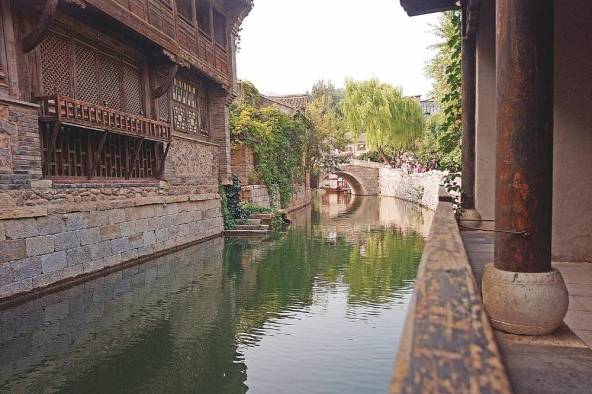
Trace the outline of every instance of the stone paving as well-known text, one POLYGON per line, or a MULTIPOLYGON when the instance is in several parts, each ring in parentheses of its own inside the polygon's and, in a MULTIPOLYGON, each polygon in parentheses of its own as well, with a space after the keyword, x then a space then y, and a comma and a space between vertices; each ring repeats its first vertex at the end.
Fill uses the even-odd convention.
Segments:
MULTIPOLYGON (((592 264, 584 263, 555 263, 554 265, 564 276, 570 296, 570 306, 562 327, 551 336, 538 337, 518 336, 497 332, 496 335, 514 392, 519 393, 589 393, 592 386, 592 314, 592 264)), ((462 235, 471 263, 476 280, 479 287, 485 264, 493 262, 494 242, 494 233, 482 231, 464 231, 462 235)))

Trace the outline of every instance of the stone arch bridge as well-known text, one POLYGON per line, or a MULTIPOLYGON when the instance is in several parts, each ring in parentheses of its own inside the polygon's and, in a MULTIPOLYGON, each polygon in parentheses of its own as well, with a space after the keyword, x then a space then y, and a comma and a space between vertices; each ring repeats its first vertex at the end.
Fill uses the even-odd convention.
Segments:
POLYGON ((352 188, 352 193, 358 195, 376 196, 380 195, 380 169, 384 166, 378 163, 356 160, 352 160, 351 162, 340 166, 338 170, 331 172, 345 179, 352 188))

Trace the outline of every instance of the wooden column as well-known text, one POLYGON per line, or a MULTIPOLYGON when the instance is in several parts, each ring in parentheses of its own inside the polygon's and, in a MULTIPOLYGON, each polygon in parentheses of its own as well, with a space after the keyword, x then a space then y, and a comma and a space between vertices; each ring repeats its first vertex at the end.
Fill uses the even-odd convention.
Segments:
POLYGON ((462 8, 462 31, 461 54, 462 82, 462 185, 463 191, 461 197, 461 202, 464 209, 475 210, 475 140, 476 108, 476 29, 474 15, 469 15, 469 12, 476 12, 472 6, 475 5, 469 0, 464 0, 462 8))
POLYGON ((500 232, 496 234, 495 251, 495 267, 501 270, 525 273, 551 272, 552 188, 553 164, 553 90, 554 0, 498 0, 497 13, 497 133, 496 202, 496 227, 500 232))

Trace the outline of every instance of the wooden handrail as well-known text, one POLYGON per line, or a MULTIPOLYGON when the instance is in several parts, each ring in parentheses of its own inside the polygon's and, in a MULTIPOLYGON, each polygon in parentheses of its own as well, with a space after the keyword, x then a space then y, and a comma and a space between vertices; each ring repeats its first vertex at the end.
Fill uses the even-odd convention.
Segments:
POLYGON ((129 135, 159 141, 169 141, 171 137, 171 125, 167 123, 124 112, 111 108, 59 95, 48 95, 50 96, 37 97, 36 101, 40 102, 41 121, 53 121, 63 123, 69 123, 77 126, 97 128, 116 133, 129 135))

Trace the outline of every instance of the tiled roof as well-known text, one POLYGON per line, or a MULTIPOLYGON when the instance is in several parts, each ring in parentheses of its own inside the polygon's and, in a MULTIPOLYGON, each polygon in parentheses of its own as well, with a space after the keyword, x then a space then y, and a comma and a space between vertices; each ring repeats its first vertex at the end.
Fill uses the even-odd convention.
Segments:
POLYGON ((301 110, 305 109, 308 105, 310 101, 310 95, 289 95, 287 96, 263 96, 271 101, 276 102, 285 106, 290 107, 296 110, 301 110))
POLYGON ((457 8, 456 0, 399 0, 402 6, 408 14, 410 16, 412 16, 430 13, 444 11, 453 9, 457 8))

